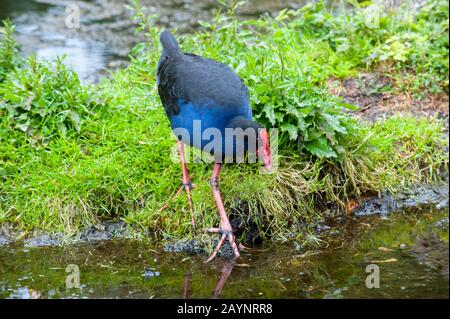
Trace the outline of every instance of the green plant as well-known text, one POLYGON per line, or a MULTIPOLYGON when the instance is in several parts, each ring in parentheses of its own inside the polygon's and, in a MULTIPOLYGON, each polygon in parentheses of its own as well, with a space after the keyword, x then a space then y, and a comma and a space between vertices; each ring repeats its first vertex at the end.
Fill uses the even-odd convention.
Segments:
POLYGON ((353 75, 360 70, 376 70, 383 66, 385 74, 397 82, 393 89, 394 93, 400 91, 408 91, 420 97, 428 93, 448 92, 448 30, 448 1, 444 0, 433 1, 429 0, 413 6, 409 1, 394 7, 381 3, 369 1, 359 3, 352 1, 341 1, 338 6, 327 7, 324 1, 311 2, 298 10, 283 10, 276 19, 275 24, 270 23, 270 18, 266 21, 250 22, 252 26, 269 31, 281 26, 281 30, 274 34, 274 38, 282 36, 285 41, 297 42, 309 49, 311 54, 322 67, 320 76, 312 76, 323 81, 330 77, 345 78, 353 75))
POLYGON ((87 91, 81 84, 76 73, 67 67, 60 58, 51 63, 39 61, 31 55, 27 60, 23 68, 12 70, 0 86, 0 112, 5 112, 4 116, 8 115, 9 127, 25 132, 37 140, 51 137, 57 134, 66 134, 69 129, 79 133, 82 123, 83 117, 87 116, 95 106, 87 91))
POLYGON ((21 59, 18 54, 18 49, 19 47, 13 36, 14 31, 14 27, 9 19, 5 19, 7 20, 2 21, 4 27, 0 30, 3 34, 0 41, 0 83, 4 81, 8 73, 15 69, 19 64, 21 59))
POLYGON ((374 48, 366 60, 370 63, 382 63, 391 62, 393 71, 401 74, 395 76, 402 90, 410 90, 420 96, 424 96, 423 89, 430 93, 439 93, 443 91, 448 91, 449 53, 449 42, 448 34, 449 30, 448 1, 426 1, 416 10, 402 7, 398 10, 405 10, 407 19, 402 20, 398 19, 394 20, 393 30, 385 35, 384 41, 374 48), (408 74, 406 81, 401 78, 408 74))

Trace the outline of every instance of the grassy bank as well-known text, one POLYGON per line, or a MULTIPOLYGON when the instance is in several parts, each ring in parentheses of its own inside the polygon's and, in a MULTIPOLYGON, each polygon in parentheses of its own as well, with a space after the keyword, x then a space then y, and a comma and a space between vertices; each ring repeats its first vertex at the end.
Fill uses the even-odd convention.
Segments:
MULTIPOLYGON (((355 120, 342 109, 354 107, 327 93, 326 82, 329 77, 344 78, 365 70, 389 65, 388 73, 397 78, 399 84, 386 89, 433 93, 448 91, 448 10, 448 1, 433 1, 420 8, 407 20, 400 19, 401 11, 383 11, 377 30, 369 29, 362 19, 364 8, 353 8, 353 14, 343 12, 332 16, 321 3, 295 11, 282 11, 278 17, 240 22, 234 15, 234 5, 227 14, 218 14, 214 21, 204 24, 204 30, 189 36, 180 37, 183 50, 217 59, 235 68, 249 88, 255 116, 265 126, 279 128, 280 167, 274 175, 260 175, 258 165, 227 165, 221 175, 221 187, 225 203, 244 231, 255 226, 264 235, 282 240, 292 233, 305 237, 300 225, 320 215, 331 206, 343 211, 350 200, 368 192, 376 193, 384 189, 395 191, 416 183, 436 180, 439 167, 448 162, 447 141, 442 134, 442 123, 436 119, 415 119, 411 117, 394 117, 371 124, 355 120), (392 37, 405 38, 405 34, 423 39, 405 47, 400 56, 391 56, 386 46, 392 44, 392 37)), ((140 31, 146 33, 149 42, 138 44, 131 54, 132 61, 126 69, 117 71, 99 84, 82 87, 77 76, 61 62, 39 62, 33 57, 23 60, 18 57, 10 26, 6 25, 0 49, 0 222, 10 222, 26 230, 37 228, 71 234, 102 219, 123 219, 140 232, 149 231, 162 238, 191 236, 190 217, 186 200, 183 195, 165 211, 157 212, 179 187, 181 175, 180 165, 169 158, 174 141, 157 94, 155 72, 160 50, 158 40, 159 30, 141 8, 136 7, 136 18, 141 21, 140 31)), ((189 168, 196 187, 192 194, 199 229, 219 224, 209 184, 211 165, 191 163, 189 168)))

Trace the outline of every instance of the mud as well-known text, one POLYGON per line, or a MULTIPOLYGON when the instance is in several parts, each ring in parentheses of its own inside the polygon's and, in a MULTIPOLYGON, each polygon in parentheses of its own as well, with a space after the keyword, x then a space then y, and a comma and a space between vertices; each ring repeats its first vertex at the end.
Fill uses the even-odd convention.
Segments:
POLYGON ((429 95, 420 98, 404 93, 399 93, 395 94, 391 93, 392 89, 396 84, 391 78, 383 75, 389 73, 380 69, 379 72, 362 73, 357 76, 342 80, 334 78, 329 79, 327 85, 329 93, 341 97, 343 101, 359 107, 357 111, 347 111, 359 118, 372 122, 378 119, 389 117, 395 115, 412 115, 416 117, 427 117, 436 116, 444 120, 448 129, 449 107, 448 109, 449 99, 448 93, 429 95))
POLYGON ((184 240, 186 241, 182 241, 167 243, 164 246, 164 250, 167 252, 179 252, 198 253, 202 253, 205 251, 203 247, 201 247, 198 241, 194 240, 184 240))
POLYGON ((117 222, 113 221, 105 221, 83 230, 76 235, 72 236, 67 236, 62 233, 49 233, 39 230, 35 230, 29 233, 20 231, 11 224, 2 224, 0 230, 0 246, 8 245, 12 244, 21 246, 22 245, 27 248, 37 247, 56 246, 90 243, 108 240, 124 239, 131 238, 131 228, 122 221, 117 222))
POLYGON ((439 185, 424 185, 413 188, 409 190, 404 190, 394 195, 387 192, 382 192, 379 197, 366 198, 354 209, 353 214, 357 216, 374 215, 372 214, 385 215, 403 209, 413 207, 418 207, 426 205, 434 205, 439 209, 448 207, 449 193, 448 183, 443 183, 439 185))

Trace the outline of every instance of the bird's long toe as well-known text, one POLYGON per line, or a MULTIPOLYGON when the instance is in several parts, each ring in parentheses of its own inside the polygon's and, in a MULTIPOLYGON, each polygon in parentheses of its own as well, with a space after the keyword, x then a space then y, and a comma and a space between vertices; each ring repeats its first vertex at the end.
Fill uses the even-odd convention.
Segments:
POLYGON ((246 246, 241 243, 238 244, 239 251, 243 251, 250 250, 250 248, 246 246))
POLYGON ((237 243, 236 245, 235 236, 231 233, 229 234, 228 235, 228 239, 231 246, 233 250, 234 257, 236 257, 233 259, 236 259, 240 257, 239 249, 237 243))
POLYGON ((206 262, 207 263, 209 262, 216 257, 218 253, 223 246, 227 239, 232 249, 234 257, 234 259, 236 259, 240 257, 239 248, 237 244, 236 243, 235 237, 232 231, 233 230, 228 230, 221 228, 209 228, 204 231, 215 233, 220 233, 221 237, 213 252, 206 262))
POLYGON ((225 229, 223 228, 207 228, 206 227, 205 232, 212 233, 219 233, 223 235, 233 234, 232 230, 225 229))
POLYGON ((210 262, 211 260, 215 258, 217 254, 220 250, 224 243, 226 239, 226 235, 224 234, 222 234, 221 238, 218 243, 211 256, 207 259, 206 263, 210 262))

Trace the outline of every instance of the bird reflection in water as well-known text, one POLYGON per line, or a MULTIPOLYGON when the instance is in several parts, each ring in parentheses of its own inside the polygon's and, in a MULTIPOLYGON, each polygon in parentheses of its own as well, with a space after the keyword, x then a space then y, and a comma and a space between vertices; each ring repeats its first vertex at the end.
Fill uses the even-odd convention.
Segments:
MULTIPOLYGON (((214 289, 212 297, 214 299, 219 299, 223 289, 223 288, 229 277, 233 269, 233 263, 228 262, 230 263, 226 263, 222 266, 221 273, 220 277, 214 289)), ((183 299, 188 299, 190 298, 191 290, 190 284, 191 284, 192 275, 191 273, 187 273, 184 278, 183 293, 182 292, 183 299)))

